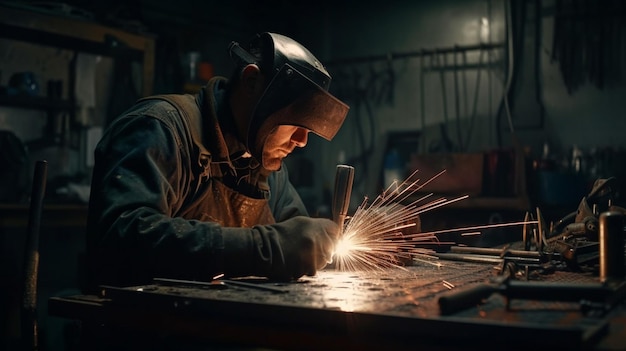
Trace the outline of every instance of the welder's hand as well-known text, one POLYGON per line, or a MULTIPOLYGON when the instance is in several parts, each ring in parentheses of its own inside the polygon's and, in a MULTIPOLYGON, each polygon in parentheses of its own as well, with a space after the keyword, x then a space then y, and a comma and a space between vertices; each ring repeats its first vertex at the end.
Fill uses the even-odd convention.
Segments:
POLYGON ((339 226, 334 222, 328 219, 297 216, 281 222, 269 225, 259 225, 252 228, 222 228, 224 246, 223 257, 224 273, 230 276, 259 275, 278 280, 288 280, 297 279, 304 275, 315 275, 317 270, 321 269, 331 262, 339 231, 339 226))
POLYGON ((270 277, 278 279, 296 279, 304 275, 314 276, 317 270, 324 268, 331 261, 339 231, 339 226, 329 219, 298 216, 272 226, 276 228, 278 242, 281 249, 283 262, 278 261, 279 257, 273 256, 274 261, 270 277))

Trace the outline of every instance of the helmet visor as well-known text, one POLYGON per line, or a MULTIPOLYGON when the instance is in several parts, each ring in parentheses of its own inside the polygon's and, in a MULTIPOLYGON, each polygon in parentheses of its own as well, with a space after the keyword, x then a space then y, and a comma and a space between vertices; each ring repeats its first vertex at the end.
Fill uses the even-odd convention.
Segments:
POLYGON ((268 85, 263 95, 258 102, 251 120, 248 136, 248 146, 253 147, 255 141, 255 137, 264 122, 271 123, 273 126, 264 126, 264 130, 269 130, 265 127, 274 127, 280 125, 292 125, 305 128, 330 141, 336 134, 345 120, 349 107, 288 64, 284 64, 268 85), (268 119, 271 114, 272 118, 268 119))

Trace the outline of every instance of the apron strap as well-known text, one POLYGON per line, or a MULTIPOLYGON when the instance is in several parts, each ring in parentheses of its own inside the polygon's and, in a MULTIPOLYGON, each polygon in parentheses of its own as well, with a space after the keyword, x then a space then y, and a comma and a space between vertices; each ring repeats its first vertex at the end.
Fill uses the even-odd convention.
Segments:
POLYGON ((203 130, 202 119, 201 113, 194 96, 187 94, 183 95, 175 94, 162 94, 141 99, 139 100, 158 99, 166 101, 175 107, 183 118, 185 127, 192 139, 194 144, 198 151, 198 163, 204 170, 201 176, 206 177, 210 176, 210 168, 211 154, 203 144, 202 139, 201 130, 203 130))

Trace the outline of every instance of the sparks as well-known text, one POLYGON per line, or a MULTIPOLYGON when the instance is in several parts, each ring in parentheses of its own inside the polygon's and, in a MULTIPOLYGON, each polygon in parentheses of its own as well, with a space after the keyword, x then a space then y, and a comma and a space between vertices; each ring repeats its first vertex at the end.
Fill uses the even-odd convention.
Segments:
POLYGON ((439 242, 437 235, 444 232, 460 231, 471 232, 466 235, 477 235, 476 230, 503 226, 518 225, 532 222, 520 222, 469 227, 427 232, 421 232, 420 214, 470 197, 465 195, 450 199, 446 198, 431 199, 433 193, 426 194, 403 206, 413 195, 446 171, 445 169, 421 184, 419 179, 412 181, 418 171, 413 172, 406 180, 400 183, 396 180, 370 203, 367 196, 352 216, 348 219, 342 235, 335 248, 334 258, 336 269, 344 271, 384 271, 389 268, 399 268, 405 270, 404 266, 417 261, 431 264, 435 266, 442 266, 434 254, 433 245, 450 244, 439 242))
POLYGON ((463 196, 453 199, 440 198, 431 201, 432 193, 423 196, 405 206, 401 204, 418 191, 445 172, 445 169, 422 184, 419 179, 411 181, 417 172, 412 173, 403 183, 394 182, 370 203, 366 197, 345 226, 343 234, 336 247, 335 252, 336 267, 340 270, 384 270, 391 267, 402 268, 415 257, 424 256, 432 260, 432 250, 424 247, 416 247, 415 241, 434 243, 438 242, 436 235, 430 234, 420 235, 420 225, 419 215, 429 210, 440 207, 469 197, 463 196))

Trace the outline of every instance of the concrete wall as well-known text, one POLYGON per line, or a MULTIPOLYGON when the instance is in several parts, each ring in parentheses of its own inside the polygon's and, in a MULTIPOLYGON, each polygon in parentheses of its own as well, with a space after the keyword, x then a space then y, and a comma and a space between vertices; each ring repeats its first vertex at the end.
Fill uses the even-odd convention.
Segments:
POLYGON ((376 196, 380 191, 380 174, 388 132, 413 131, 420 133, 420 140, 414 152, 445 151, 439 127, 444 126, 453 145, 446 151, 474 151, 492 148, 495 144, 494 116, 502 95, 505 56, 502 48, 441 53, 419 54, 426 51, 504 42, 504 7, 502 2, 445 0, 436 2, 416 1, 392 1, 343 5, 327 7, 322 18, 310 18, 302 27, 315 28, 302 34, 303 41, 310 40, 334 77, 331 90, 352 107, 343 128, 331 143, 313 139, 304 153, 315 155, 318 178, 322 185, 332 183, 334 166, 337 162, 355 161, 357 183, 354 188, 353 205, 357 205, 364 196, 376 196), (384 58, 357 62, 351 60, 371 56, 384 58), (316 23, 325 24, 317 28, 316 23))
MULTIPOLYGON (((336 163, 350 163, 356 167, 357 182, 352 197, 354 208, 365 196, 374 197, 380 193, 380 175, 388 132, 415 131, 421 136, 414 152, 445 151, 440 127, 445 126, 451 142, 450 151, 481 152, 511 145, 511 135, 505 113, 497 116, 507 77, 506 63, 509 59, 502 48, 486 51, 467 51, 465 59, 461 53, 399 56, 423 51, 504 42, 507 13, 504 0, 459 0, 413 1, 388 0, 383 2, 351 1, 331 1, 305 5, 290 1, 272 2, 272 7, 257 5, 253 2, 204 2, 194 7, 179 2, 153 1, 137 2, 144 6, 143 14, 159 27, 159 51, 155 92, 178 92, 180 88, 168 72, 179 70, 180 54, 193 50, 201 52, 203 59, 212 63, 217 75, 228 75, 232 68, 225 51, 230 40, 245 41, 256 31, 271 30, 290 35, 311 49, 327 66, 334 78, 331 91, 352 107, 347 120, 336 138, 330 142, 311 135, 308 147, 297 152, 288 159, 291 173, 300 183, 299 190, 314 214, 327 214, 336 163), (342 60, 380 55, 389 58, 348 64, 342 60)), ((574 145, 587 150, 605 147, 624 147, 626 92, 622 73, 613 72, 617 82, 602 89, 587 83, 569 93, 561 76, 559 62, 552 60, 554 1, 541 1, 539 64, 540 97, 544 108, 543 121, 538 118, 535 96, 532 26, 527 27, 520 56, 515 57, 514 66, 520 69, 514 87, 511 117, 517 136, 533 158, 539 157, 544 143, 548 143, 558 159, 565 157, 574 145)), ((49 79, 65 79, 70 55, 67 51, 12 43, 0 38, 0 84, 6 85, 12 71, 35 70, 43 85, 49 79)), ((46 120, 45 112, 3 107, 0 111, 0 129, 11 129, 25 142, 34 141, 42 135, 46 120)), ((39 148, 32 158, 51 158, 51 175, 69 175, 85 171, 86 151, 55 147, 39 148)), ((71 238, 72 244, 67 246, 60 230, 45 245, 53 251, 45 257, 55 257, 42 276, 55 276, 49 271, 71 269, 76 254, 82 250, 79 232, 71 238), (68 247, 67 262, 56 257, 68 247)), ((103 120, 111 88, 110 81, 112 62, 104 58, 97 60, 96 105, 91 113, 96 125, 103 120)), ((3 232, 3 238, 18 251, 22 245, 10 237, 19 233, 3 232)), ((57 294, 59 287, 47 281, 44 287, 46 294, 57 294)), ((74 287, 74 280, 58 273, 59 281, 69 281, 65 286, 74 287)), ((9 261, 18 268, 19 257, 9 261)), ((624 54, 624 41, 619 46, 624 54)), ((616 28, 623 34, 623 26, 616 28)))
MULTIPOLYGON (((151 30, 158 32, 156 92, 175 92, 181 89, 167 74, 180 70, 180 58, 186 51, 199 51, 203 59, 213 64, 215 74, 228 76, 232 67, 226 54, 226 47, 231 40, 246 41, 255 31, 270 30, 291 35, 311 49, 327 66, 334 78, 331 90, 353 107, 346 122, 335 140, 329 143, 312 137, 308 148, 296 156, 315 160, 316 192, 332 182, 334 165, 338 162, 355 161, 358 175, 363 178, 356 188, 359 196, 376 194, 379 190, 380 167, 388 132, 413 130, 421 133, 419 152, 442 150, 442 125, 446 130, 454 151, 481 151, 509 145, 511 138, 506 113, 498 113, 501 104, 509 60, 503 49, 427 55, 409 55, 426 50, 504 43, 506 39, 506 2, 493 0, 471 0, 411 1, 391 0, 377 3, 352 1, 332 2, 323 1, 312 7, 296 3, 253 3, 239 2, 217 5, 210 1, 194 7, 162 1, 134 3, 151 30), (347 63, 342 60, 387 55, 390 59, 347 63), (367 150, 368 156, 359 158, 367 150)), ((517 71, 511 114, 518 138, 534 157, 538 157, 544 143, 549 143, 553 151, 564 158, 574 145, 586 150, 624 144, 621 135, 626 120, 618 117, 623 113, 625 87, 622 81, 602 89, 587 83, 570 94, 565 87, 558 62, 551 59, 555 1, 541 1, 539 70, 540 96, 544 110, 543 120, 539 120, 535 95, 532 33, 534 17, 529 17, 523 47, 516 50, 513 64, 517 71)), ((69 53, 52 48, 37 51, 37 55, 23 54, 24 45, 0 43, 1 83, 6 84, 11 73, 23 66, 39 72, 42 86, 56 75, 64 76, 69 53)), ((0 108, 0 128, 13 130, 27 142, 36 138, 45 124, 45 115, 40 112, 0 108)), ((54 171, 71 173, 83 170, 85 154, 55 149, 44 152, 66 162, 54 171)), ((106 105, 112 63, 100 60, 97 67, 103 67, 102 78, 98 80, 100 100, 106 105)), ((101 116, 105 107, 101 103, 93 113, 101 116)), ((532 2, 527 2, 527 10, 532 12, 532 2)))
MULTIPOLYGON (((420 130, 422 137, 421 152, 434 149, 441 137, 439 126, 444 124, 456 150, 472 152, 510 146, 512 139, 506 112, 498 113, 507 77, 511 75, 506 66, 516 68, 516 79, 512 85, 511 120, 517 137, 531 158, 540 158, 545 142, 557 160, 567 159, 575 146, 588 153, 595 149, 624 147, 623 133, 626 122, 624 115, 626 86, 623 82, 623 72, 608 72, 613 78, 613 84, 601 88, 586 82, 573 92, 568 92, 561 74, 559 61, 552 59, 555 1, 541 1, 541 15, 535 19, 533 2, 526 2, 527 19, 520 46, 514 52, 513 61, 501 50, 492 50, 480 60, 480 51, 466 52, 469 68, 457 70, 455 87, 455 69, 440 70, 444 55, 413 58, 393 58, 389 62, 379 60, 371 62, 333 65, 334 60, 415 52, 425 49, 447 48, 484 43, 503 43, 506 39, 506 19, 509 13, 504 1, 483 0, 391 1, 368 4, 351 2, 323 8, 323 16, 310 18, 302 23, 300 37, 312 43, 314 52, 319 52, 335 79, 332 89, 353 107, 348 119, 335 140, 330 143, 314 140, 304 152, 316 160, 316 174, 322 185, 332 182, 334 165, 341 160, 351 159, 363 151, 358 134, 360 128, 368 142, 372 139, 373 147, 367 165, 356 164, 357 172, 366 178, 354 189, 358 202, 362 196, 379 194, 379 176, 386 134, 391 131, 406 130, 420 130), (370 99, 371 117, 354 98, 354 91, 381 88, 389 68, 394 75, 390 99, 377 101, 370 99), (535 94, 537 90, 545 112, 541 118, 535 94), (372 77, 372 72, 380 76, 373 86, 364 84, 372 77), (533 47, 535 30, 539 30, 540 43, 538 48, 533 47), (539 67, 535 67, 534 55, 537 49, 539 67), (539 80, 539 90, 535 84, 535 79, 539 80)), ((622 71, 624 64, 624 41, 610 44, 622 52, 622 71)), ((454 62, 454 54, 448 54, 444 57, 450 67, 454 62)), ((615 25, 616 33, 624 33, 624 25, 615 25)), ((457 53, 457 64, 463 66, 462 55, 457 53)), ((510 10, 520 11, 519 2, 510 10)))

